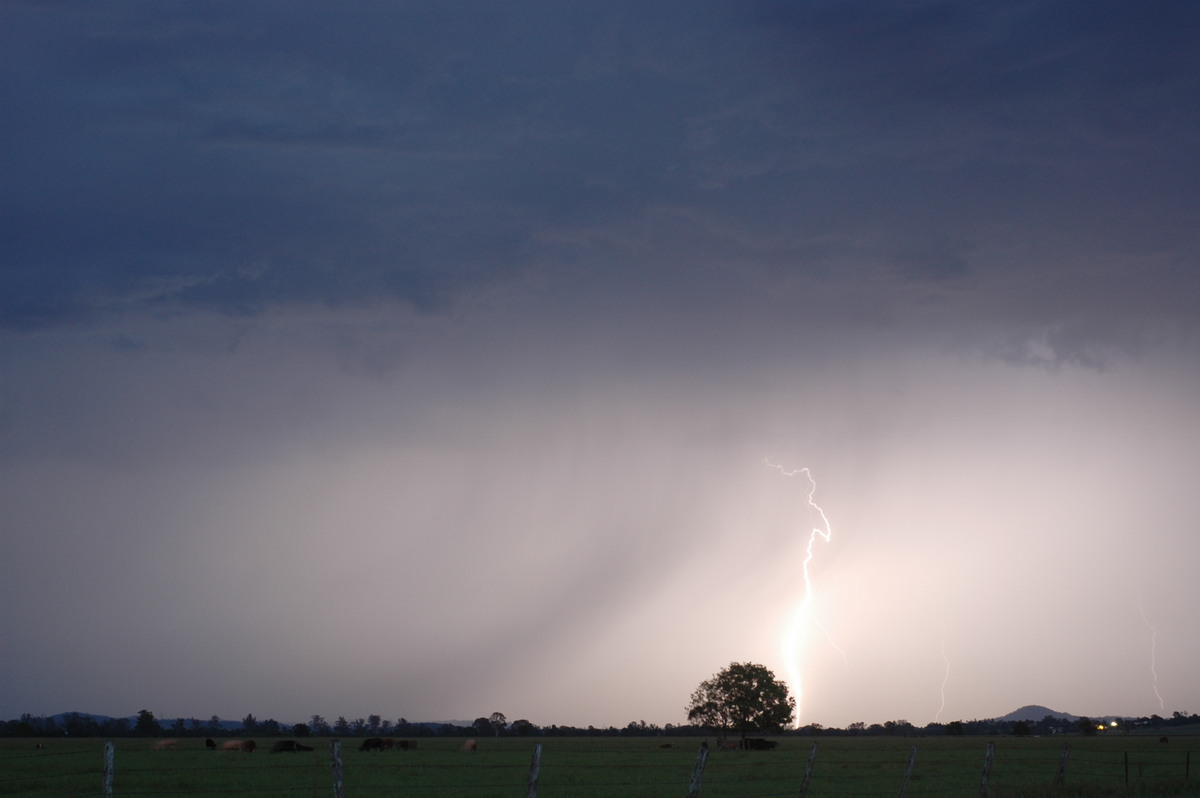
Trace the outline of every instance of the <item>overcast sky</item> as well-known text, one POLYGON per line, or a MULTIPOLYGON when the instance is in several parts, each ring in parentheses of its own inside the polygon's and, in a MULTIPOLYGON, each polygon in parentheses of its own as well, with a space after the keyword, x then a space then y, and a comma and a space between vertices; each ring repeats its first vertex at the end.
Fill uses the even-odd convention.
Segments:
POLYGON ((0 525, 0 718, 71 711, 189 717, 470 719, 497 711, 541 725, 683 724, 691 690, 730 662, 761 662, 789 681, 803 724, 992 718, 1031 703, 1078 714, 1200 712, 1200 422, 1200 6, 1190 2, 391 2, 6 2, 0 7, 0 525))

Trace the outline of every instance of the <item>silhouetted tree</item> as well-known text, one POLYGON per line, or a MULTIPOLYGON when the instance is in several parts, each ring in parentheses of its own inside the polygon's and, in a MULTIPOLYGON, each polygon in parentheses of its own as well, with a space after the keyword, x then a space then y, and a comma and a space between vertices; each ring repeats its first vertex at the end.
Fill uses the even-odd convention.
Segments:
POLYGON ((126 718, 111 718, 100 724, 101 736, 119 737, 126 736, 130 733, 130 721, 126 718))
POLYGON ((764 666, 752 663, 732 663, 728 667, 701 683, 693 693, 686 709, 689 722, 704 727, 737 732, 744 738, 749 731, 776 732, 793 723, 796 700, 790 696, 786 684, 777 680, 773 672, 764 666))
POLYGON ((162 728, 151 711, 143 709, 138 712, 134 728, 135 733, 146 736, 154 736, 162 733, 162 728))
POLYGON ((499 736, 501 732, 505 730, 507 726, 507 720, 505 714, 498 712, 493 712, 489 719, 494 735, 499 736))
POLYGON ((87 737, 94 736, 99 733, 100 725, 94 718, 87 717, 77 713, 71 713, 62 720, 63 731, 66 735, 72 737, 87 737))

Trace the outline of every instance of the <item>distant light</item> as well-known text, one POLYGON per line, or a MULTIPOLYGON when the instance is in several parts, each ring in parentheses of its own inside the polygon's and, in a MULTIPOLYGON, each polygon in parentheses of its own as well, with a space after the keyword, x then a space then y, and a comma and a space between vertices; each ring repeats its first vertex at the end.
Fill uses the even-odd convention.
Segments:
POLYGON ((1118 727, 1118 721, 1114 720, 1110 722, 1110 726, 1114 728, 1118 727))
POLYGON ((1106 727, 1102 724, 1098 724, 1097 726, 1097 730, 1103 731, 1106 727))

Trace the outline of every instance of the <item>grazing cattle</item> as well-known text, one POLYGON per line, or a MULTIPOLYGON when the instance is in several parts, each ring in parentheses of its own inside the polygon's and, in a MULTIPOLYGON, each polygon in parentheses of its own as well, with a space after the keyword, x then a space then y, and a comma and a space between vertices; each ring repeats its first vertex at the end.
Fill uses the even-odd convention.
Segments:
POLYGON ((660 749, 670 749, 673 747, 671 743, 664 743, 659 746, 660 749))
POLYGON ((1162 736, 1159 740, 1160 743, 1168 743, 1168 739, 1166 736, 1162 736))
POLYGON ((417 741, 402 740, 396 741, 396 748, 403 751, 414 750, 417 748, 417 741))
POLYGON ((729 751, 738 750, 741 746, 740 741, 724 739, 726 740, 718 740, 717 744, 718 750, 729 751))
POLYGON ((280 740, 273 743, 270 753, 287 752, 295 752, 298 750, 296 741, 292 740, 280 740))
POLYGON ((746 738, 742 740, 742 747, 746 750, 773 750, 777 745, 776 741, 767 740, 763 738, 746 738))
POLYGON ((463 745, 463 750, 469 752, 475 752, 477 747, 476 740, 472 738, 465 741, 463 745))
POLYGON ((215 750, 216 746, 215 742, 210 738, 206 738, 205 743, 205 747, 209 750, 215 750))
POLYGON ((365 739, 359 747, 359 751, 383 751, 383 739, 376 737, 375 737, 365 739))
POLYGON ((224 743, 218 749, 222 751, 240 751, 248 753, 253 753, 256 749, 256 743, 252 740, 232 740, 224 743))
POLYGON ((381 750, 389 751, 393 750, 395 742, 392 738, 383 738, 381 746, 381 750))
POLYGON ((297 742, 295 749, 298 752, 310 752, 315 749, 311 746, 305 745, 297 742))
POLYGON ((176 750, 178 746, 178 739, 164 739, 155 741, 152 746, 152 750, 158 751, 169 750, 176 750))

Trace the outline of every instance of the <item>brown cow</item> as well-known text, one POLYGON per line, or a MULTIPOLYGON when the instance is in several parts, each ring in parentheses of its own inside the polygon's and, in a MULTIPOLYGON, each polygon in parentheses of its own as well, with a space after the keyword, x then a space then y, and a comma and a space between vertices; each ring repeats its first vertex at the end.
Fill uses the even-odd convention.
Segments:
POLYGON ((220 745, 219 751, 240 751, 248 753, 253 753, 256 748, 256 743, 252 740, 230 740, 220 745))
POLYGON ((417 748, 417 741, 402 740, 396 741, 396 748, 403 751, 414 750, 417 748))
POLYGON ((477 744, 475 739, 471 738, 466 740, 463 745, 463 750, 469 752, 475 752, 477 748, 477 744))
POLYGON ((178 739, 162 739, 154 742, 151 749, 157 751, 170 750, 177 750, 178 746, 178 739))

